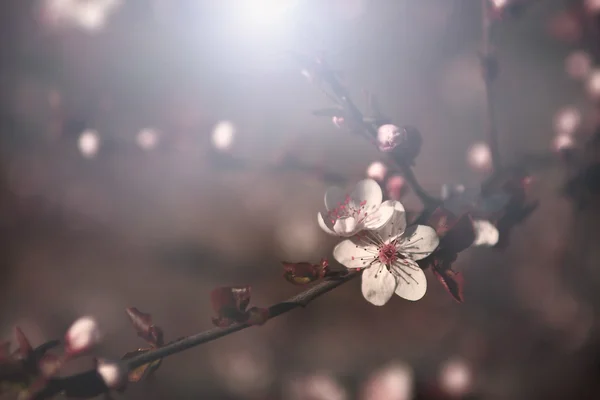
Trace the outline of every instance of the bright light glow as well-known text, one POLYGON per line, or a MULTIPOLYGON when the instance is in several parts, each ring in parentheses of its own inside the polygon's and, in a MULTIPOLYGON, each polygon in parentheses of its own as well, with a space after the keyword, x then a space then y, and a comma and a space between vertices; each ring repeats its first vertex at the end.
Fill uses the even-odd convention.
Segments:
POLYGON ((296 4, 296 0, 237 0, 233 8, 238 15, 238 18, 255 27, 272 26, 276 24, 283 24, 284 20, 296 4))
POLYGON ((87 158, 91 158, 95 156, 99 150, 100 144, 100 139, 97 131, 88 129, 83 132, 80 136, 78 142, 78 147, 83 156, 87 158))
POLYGON ((379 181, 383 181, 385 177, 387 170, 386 166, 381 162, 372 162, 367 169, 367 175, 368 177, 379 181))
POLYGON ((235 134, 235 127, 232 122, 226 121, 221 121, 214 127, 212 137, 212 141, 214 146, 219 150, 224 151, 229 149, 233 143, 234 138, 235 134))
POLYGON ((585 6, 587 10, 593 13, 597 13, 600 12, 600 0, 586 0, 585 2, 585 6))
POLYGON ((555 151, 567 150, 568 149, 573 147, 574 145, 574 141, 572 137, 572 136, 565 134, 558 134, 553 141, 552 146, 555 151))
POLYGON ((554 122, 556 131, 561 134, 573 134, 578 127, 581 121, 581 116, 580 111, 573 107, 566 107, 559 111, 555 116, 554 122))
POLYGON ((368 400, 409 400, 413 398, 412 393, 413 373, 409 366, 402 364, 393 364, 375 372, 367 381, 362 391, 361 399, 368 400))
POLYGON ((493 6, 499 9, 504 7, 507 5, 508 1, 509 0, 492 0, 493 6))
POLYGON ((440 378, 442 387, 449 393, 454 396, 462 396, 469 392, 472 382, 471 372, 467 364, 460 360, 451 360, 444 365, 441 371, 440 378))
POLYGON ((483 143, 476 143, 469 148, 468 155, 468 161, 471 166, 472 167, 479 170, 485 170, 490 168, 492 160, 491 152, 487 144, 483 143))
POLYGON ((136 140, 137 144, 144 150, 149 150, 154 149, 157 145, 159 141, 159 133, 155 130, 151 128, 142 129, 137 135, 136 140))
POLYGON ((588 93, 594 98, 600 98, 600 69, 594 69, 590 74, 587 81, 586 85, 588 93))
POLYGON ((565 63, 565 68, 567 73, 571 78, 576 79, 583 79, 589 75, 592 66, 592 62, 591 58, 587 52, 581 51, 574 51, 566 58, 565 63))

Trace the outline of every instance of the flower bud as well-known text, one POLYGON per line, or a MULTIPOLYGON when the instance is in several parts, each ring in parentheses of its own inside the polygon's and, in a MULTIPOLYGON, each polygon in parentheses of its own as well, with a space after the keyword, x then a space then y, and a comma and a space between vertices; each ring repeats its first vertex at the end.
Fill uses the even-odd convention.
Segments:
POLYGON ((65 336, 66 350, 69 355, 75 355, 86 351, 98 343, 100 342, 101 336, 97 323, 93 317, 82 317, 73 323, 67 332, 65 336))
POLYGON ((122 366, 117 362, 99 359, 97 362, 96 370, 102 379, 107 388, 112 389, 121 389, 125 385, 126 379, 126 374, 122 366))
POLYGON ((415 127, 409 126, 404 126, 401 128, 391 124, 385 124, 378 128, 378 134, 377 138, 380 151, 387 152, 393 152, 396 156, 409 164, 413 164, 420 151, 422 143, 422 138, 420 133, 415 127))

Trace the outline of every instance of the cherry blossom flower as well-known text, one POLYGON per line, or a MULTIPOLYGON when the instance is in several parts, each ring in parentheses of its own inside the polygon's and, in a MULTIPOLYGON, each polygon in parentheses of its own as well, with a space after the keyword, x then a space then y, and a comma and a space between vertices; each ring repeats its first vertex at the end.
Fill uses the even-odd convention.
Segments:
POLYGON ((339 187, 330 187, 325 194, 325 205, 327 212, 318 214, 318 222, 321 228, 327 233, 334 236, 349 237, 354 235, 362 230, 376 230, 385 225, 392 217, 395 211, 391 204, 382 203, 383 193, 378 183, 372 179, 366 179, 358 182, 353 191, 349 194, 339 187))
POLYGON ((91 317, 82 317, 73 323, 65 335, 65 345, 67 353, 71 355, 76 355, 84 352, 88 350, 99 342, 101 338, 101 335, 96 320, 91 317))
POLYGON ((394 210, 394 214, 387 224, 377 230, 362 232, 338 244, 334 249, 333 254, 336 260, 348 268, 352 269, 365 268, 362 277, 362 293, 366 300, 377 306, 381 306, 387 303, 394 293, 405 299, 413 301, 421 299, 426 292, 427 282, 423 271, 416 262, 430 255, 438 246, 439 240, 435 230, 429 226, 415 225, 407 228, 406 215, 403 205, 397 201, 390 200, 383 203, 386 207, 391 206, 394 210))

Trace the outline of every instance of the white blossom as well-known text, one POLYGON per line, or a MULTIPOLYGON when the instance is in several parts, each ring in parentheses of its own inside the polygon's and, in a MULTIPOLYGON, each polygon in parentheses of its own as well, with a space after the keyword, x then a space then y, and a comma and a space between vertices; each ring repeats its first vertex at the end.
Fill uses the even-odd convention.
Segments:
POLYGON ((499 239, 499 232, 495 226, 490 222, 486 220, 474 220, 473 224, 475 235, 475 239, 472 246, 480 246, 491 247, 497 244, 499 239))
POLYGON ((105 385, 110 389, 116 389, 122 387, 125 381, 125 373, 123 369, 117 362, 104 360, 98 360, 96 370, 101 377, 105 385))
POLYGON ((428 226, 416 225, 407 228, 406 215, 403 205, 397 201, 386 201, 383 206, 392 207, 394 211, 393 216, 386 224, 377 230, 365 231, 341 242, 334 249, 333 254, 335 259, 349 269, 365 268, 362 277, 362 293, 366 300, 377 306, 381 306, 387 303, 394 293, 408 300, 415 301, 421 299, 426 292, 427 284, 425 274, 416 262, 430 255, 438 247, 439 239, 434 229, 428 226))
POLYGON ((326 233, 336 236, 349 237, 363 230, 370 230, 379 229, 391 219, 394 213, 394 207, 388 204, 382 204, 383 194, 379 185, 374 179, 366 179, 358 182, 353 191, 349 193, 338 187, 330 187, 325 194, 325 204, 326 212, 318 213, 318 222, 320 226, 326 233))
POLYGON ((65 338, 67 352, 70 354, 77 354, 88 350, 99 342, 101 338, 100 330, 99 330, 98 325, 95 319, 91 317, 82 317, 74 322, 66 333, 65 338))

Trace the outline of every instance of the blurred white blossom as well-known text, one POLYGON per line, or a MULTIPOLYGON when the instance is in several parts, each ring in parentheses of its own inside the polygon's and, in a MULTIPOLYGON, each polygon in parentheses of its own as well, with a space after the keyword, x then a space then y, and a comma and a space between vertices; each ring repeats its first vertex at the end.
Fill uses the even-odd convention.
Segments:
POLYGON ((554 121, 555 129, 559 134, 572 134, 576 131, 580 124, 581 120, 581 114, 577 108, 573 107, 565 107, 556 113, 554 121))
POLYGON ((472 375, 469 366, 464 361, 456 359, 458 360, 451 360, 447 362, 441 367, 440 378, 442 388, 450 394, 454 396, 461 396, 466 394, 471 390, 472 382, 472 375))
POLYGON ((471 146, 468 151, 468 161, 469 165, 475 169, 480 170, 486 170, 490 168, 492 163, 492 159, 491 152, 488 145, 484 143, 476 143, 471 146))
POLYGON ((490 222, 486 220, 474 220, 473 224, 475 235, 475 239, 472 246, 482 246, 491 247, 496 245, 499 239, 499 233, 496 227, 490 222))
POLYGON ((378 180, 379 181, 383 181, 386 175, 387 171, 387 167, 381 162, 377 161, 370 164, 367 169, 367 176, 372 179, 378 180))
POLYGON ((96 321, 93 317, 83 317, 75 321, 68 330, 65 336, 65 345, 66 349, 69 354, 76 354, 84 352, 88 350, 95 345, 100 342, 101 338, 100 330, 96 321))
POLYGON ((585 79, 589 74, 591 70, 592 65, 592 61, 590 55, 584 51, 579 50, 573 52, 569 54, 565 61, 565 68, 567 73, 571 78, 576 79, 585 79))
POLYGON ((234 124, 228 121, 221 121, 215 125, 212 134, 212 142, 215 148, 222 151, 226 151, 232 146, 236 130, 234 124))
POLYGON ((78 145, 79 149, 83 156, 87 158, 91 158, 95 156, 99 150, 100 144, 100 139, 97 131, 89 129, 81 133, 78 140, 78 145))

